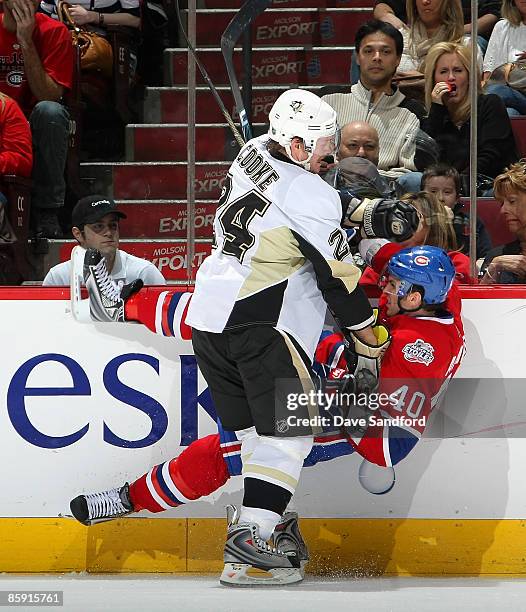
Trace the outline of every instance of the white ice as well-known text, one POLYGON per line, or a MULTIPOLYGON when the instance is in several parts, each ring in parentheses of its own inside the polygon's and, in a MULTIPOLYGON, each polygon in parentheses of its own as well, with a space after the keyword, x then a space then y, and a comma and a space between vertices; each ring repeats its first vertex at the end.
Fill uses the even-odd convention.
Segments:
MULTIPOLYGON (((53 609, 75 612, 155 612, 159 611, 182 612, 339 612, 374 612, 483 611, 523 612, 526 608, 526 579, 470 578, 331 578, 309 577, 299 586, 268 588, 231 588, 219 586, 217 576, 167 575, 108 576, 74 575, 57 576, 29 575, 17 576, 0 574, 0 591, 40 590, 61 590, 64 594, 64 607, 53 609)), ((18 606, 6 609, 23 611, 37 608, 18 606)))

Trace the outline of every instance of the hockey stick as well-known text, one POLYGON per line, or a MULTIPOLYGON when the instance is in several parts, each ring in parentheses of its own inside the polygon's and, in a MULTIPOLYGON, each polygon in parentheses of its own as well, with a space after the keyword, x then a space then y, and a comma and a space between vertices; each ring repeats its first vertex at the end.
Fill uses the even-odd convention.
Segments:
POLYGON ((243 137, 237 128, 230 114, 226 108, 221 98, 206 69, 199 59, 195 49, 189 41, 180 16, 179 1, 177 0, 175 4, 176 8, 177 17, 181 31, 186 41, 187 46, 193 57, 199 70, 211 92, 234 136, 240 147, 243 147, 245 143, 243 137))
POLYGON ((245 29, 250 26, 253 20, 272 4, 272 0, 246 0, 246 1, 230 22, 223 34, 221 38, 221 48, 225 63, 232 91, 236 106, 236 111, 239 116, 241 128, 245 141, 252 139, 252 129, 244 105, 236 75, 233 63, 233 51, 236 43, 245 29))

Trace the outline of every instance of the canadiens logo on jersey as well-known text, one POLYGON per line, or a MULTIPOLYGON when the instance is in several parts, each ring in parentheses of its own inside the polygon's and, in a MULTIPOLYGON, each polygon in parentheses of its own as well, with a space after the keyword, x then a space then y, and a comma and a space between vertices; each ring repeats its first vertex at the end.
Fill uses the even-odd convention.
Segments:
POLYGON ((11 54, 4 56, 0 56, 0 72, 6 83, 12 87, 20 87, 25 80, 24 65, 24 59, 21 51, 19 45, 13 45, 13 49, 11 54))
POLYGON ((430 344, 425 342, 421 339, 417 339, 414 343, 410 343, 404 346, 402 350, 404 357, 407 361, 421 363, 427 366, 434 360, 434 347, 430 344))

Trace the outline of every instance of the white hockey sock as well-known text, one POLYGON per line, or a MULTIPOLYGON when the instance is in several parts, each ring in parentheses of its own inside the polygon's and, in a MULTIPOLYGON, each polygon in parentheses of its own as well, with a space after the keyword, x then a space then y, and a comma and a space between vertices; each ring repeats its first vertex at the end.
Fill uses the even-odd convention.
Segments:
POLYGON ((272 534, 276 526, 281 518, 279 514, 269 510, 265 509, 242 506, 239 519, 239 523, 256 523, 259 527, 260 537, 265 540, 268 540, 272 534))

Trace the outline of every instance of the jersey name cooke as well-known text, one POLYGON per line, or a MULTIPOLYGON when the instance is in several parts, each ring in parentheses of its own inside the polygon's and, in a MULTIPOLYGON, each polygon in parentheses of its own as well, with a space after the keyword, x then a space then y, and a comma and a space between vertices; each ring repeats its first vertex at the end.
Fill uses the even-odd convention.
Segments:
POLYGON ((278 174, 267 161, 266 162, 253 146, 249 146, 246 150, 241 153, 236 160, 249 178, 261 191, 265 191, 270 184, 280 179, 278 174))

